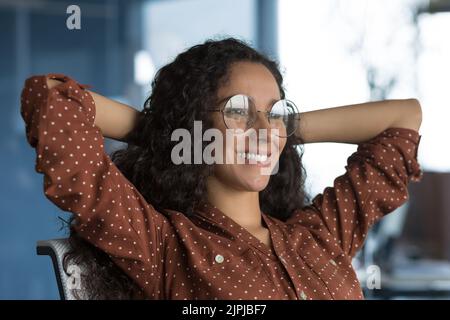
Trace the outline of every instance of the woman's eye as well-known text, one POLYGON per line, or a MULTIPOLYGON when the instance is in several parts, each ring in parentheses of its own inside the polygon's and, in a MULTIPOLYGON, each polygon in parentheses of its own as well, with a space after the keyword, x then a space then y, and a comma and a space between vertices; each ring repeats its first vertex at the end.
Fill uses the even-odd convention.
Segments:
POLYGON ((232 109, 227 111, 227 114, 232 115, 236 115, 245 116, 249 113, 248 112, 246 109, 240 108, 234 108, 232 109))
POLYGON ((273 113, 269 113, 268 117, 269 117, 270 120, 283 120, 283 116, 279 114, 273 113))

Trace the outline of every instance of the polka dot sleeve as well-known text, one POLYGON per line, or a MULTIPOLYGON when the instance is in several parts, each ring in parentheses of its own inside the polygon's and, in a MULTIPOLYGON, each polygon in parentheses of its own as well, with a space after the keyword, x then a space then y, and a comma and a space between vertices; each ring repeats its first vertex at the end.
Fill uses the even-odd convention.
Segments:
POLYGON ((291 217, 291 221, 303 224, 326 243, 335 243, 349 255, 353 257, 363 244, 369 228, 382 216, 391 212, 406 202, 409 196, 407 186, 410 181, 421 181, 422 173, 417 158, 418 147, 421 137, 417 131, 405 128, 388 128, 377 136, 365 142, 359 144, 356 152, 347 159, 346 173, 334 179, 333 187, 328 187, 313 199, 311 205, 305 207, 297 212, 291 217))
POLYGON ((104 140, 100 130, 94 123, 96 111, 94 101, 83 85, 64 75, 52 74, 47 76, 64 82, 49 90, 46 86, 46 76, 35 76, 26 80, 21 97, 21 114, 25 123, 27 141, 37 152, 36 171, 44 175, 44 189, 46 197, 62 210, 75 214, 75 230, 85 239, 108 254, 115 262, 151 296, 158 292, 159 288, 163 247, 164 243, 163 234, 168 235, 166 218, 154 210, 128 180, 124 177, 105 152, 103 144, 104 140))

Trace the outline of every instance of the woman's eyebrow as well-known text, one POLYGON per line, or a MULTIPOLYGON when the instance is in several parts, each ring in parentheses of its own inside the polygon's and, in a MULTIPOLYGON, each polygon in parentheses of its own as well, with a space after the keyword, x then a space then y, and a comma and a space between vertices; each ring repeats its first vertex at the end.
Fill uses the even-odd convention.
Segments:
POLYGON ((221 104, 232 97, 233 95, 234 97, 234 94, 230 96, 228 96, 224 98, 219 101, 218 100, 218 104, 221 104))
MULTIPOLYGON (((222 99, 217 103, 220 104, 221 104, 229 99, 234 96, 239 94, 238 92, 237 94, 233 94, 226 97, 222 99)), ((281 100, 281 98, 279 99, 272 99, 270 102, 270 107, 272 107, 274 103, 280 100, 281 100)), ((250 96, 249 97, 254 101, 255 101, 254 97, 250 96)))

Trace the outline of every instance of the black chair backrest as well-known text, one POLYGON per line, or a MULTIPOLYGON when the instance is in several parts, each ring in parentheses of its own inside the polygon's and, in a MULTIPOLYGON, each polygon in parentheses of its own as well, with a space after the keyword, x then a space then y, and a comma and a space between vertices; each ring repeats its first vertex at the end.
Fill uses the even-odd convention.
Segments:
POLYGON ((81 277, 80 279, 81 270, 79 266, 73 265, 69 265, 66 272, 63 266, 63 259, 65 255, 71 248, 69 241, 66 237, 61 239, 41 240, 37 242, 36 250, 38 255, 47 255, 51 257, 61 300, 76 300, 76 299, 72 292, 72 289, 78 289, 79 295, 82 296, 83 290, 81 286, 81 277))

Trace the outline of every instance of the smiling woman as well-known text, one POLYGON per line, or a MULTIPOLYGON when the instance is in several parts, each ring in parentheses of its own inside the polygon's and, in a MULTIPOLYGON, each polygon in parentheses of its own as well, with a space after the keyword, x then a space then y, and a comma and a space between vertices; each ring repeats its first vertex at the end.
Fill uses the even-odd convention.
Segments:
MULTIPOLYGON (((364 241, 368 230, 375 221, 404 203, 408 196, 406 187, 409 180, 419 180, 422 174, 416 158, 420 136, 417 131, 406 127, 390 127, 387 123, 398 126, 394 113, 385 114, 388 122, 374 122, 363 131, 346 124, 348 135, 358 140, 358 151, 349 157, 346 173, 336 179, 333 187, 327 188, 310 202, 304 191, 304 172, 298 147, 304 142, 303 135, 312 140, 325 137, 342 141, 342 127, 333 126, 324 134, 313 128, 337 116, 343 118, 358 114, 358 120, 370 123, 374 114, 368 105, 295 115, 298 128, 295 135, 278 134, 272 124, 273 101, 286 99, 281 75, 276 64, 240 40, 229 38, 221 40, 209 40, 178 55, 174 61, 159 70, 152 84, 152 92, 141 113, 95 94, 67 76, 54 74, 31 77, 26 81, 21 100, 28 142, 37 150, 36 171, 44 174, 45 196, 63 210, 72 212, 71 238, 76 250, 65 261, 79 261, 88 268, 82 279, 94 298, 199 299, 361 299, 363 295, 350 261, 364 241), (280 170, 272 175, 262 175, 258 167, 251 163, 176 164, 171 161, 171 152, 176 144, 171 138, 173 130, 184 129, 194 137, 196 122, 201 120, 203 132, 213 128, 224 134, 228 126, 219 112, 209 112, 219 100, 237 94, 253 98, 257 115, 246 129, 255 129, 259 153, 274 156, 280 170), (102 148, 105 133, 128 142, 127 148, 115 152, 110 158, 102 148)), ((223 140, 223 149, 237 160, 239 155, 250 158, 247 142, 241 149, 223 140)), ((200 146, 203 153, 208 143, 194 138, 193 151, 200 146)), ((289 131, 288 126, 276 129, 289 131)))

